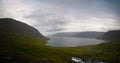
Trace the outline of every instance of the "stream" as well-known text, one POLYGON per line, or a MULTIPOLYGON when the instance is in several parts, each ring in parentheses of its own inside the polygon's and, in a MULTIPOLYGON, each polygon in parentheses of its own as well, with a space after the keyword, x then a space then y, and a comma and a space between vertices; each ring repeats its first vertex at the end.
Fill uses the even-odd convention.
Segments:
POLYGON ((85 59, 78 57, 71 57, 71 59, 73 62, 80 63, 108 63, 110 62, 106 62, 101 60, 94 59, 89 57, 90 58, 85 59))

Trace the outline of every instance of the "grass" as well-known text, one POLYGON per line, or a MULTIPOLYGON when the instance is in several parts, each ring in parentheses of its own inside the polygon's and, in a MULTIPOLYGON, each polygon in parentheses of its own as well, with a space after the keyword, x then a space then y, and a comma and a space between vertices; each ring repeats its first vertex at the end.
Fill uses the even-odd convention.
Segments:
POLYGON ((82 56, 88 58, 86 57, 90 57, 98 59, 105 61, 107 61, 113 63, 119 63, 120 61, 120 42, 108 42, 110 43, 105 43, 97 45, 84 46, 74 47, 68 47, 56 48, 59 49, 67 53, 77 56, 82 56))
POLYGON ((27 36, 12 34, 13 35, 9 34, 0 34, 0 51, 1 53, 5 51, 12 52, 10 51, 15 52, 16 52, 20 53, 25 56, 32 60, 33 61, 37 63, 38 63, 43 59, 47 59, 51 60, 51 58, 54 62, 55 63, 68 63, 68 62, 70 63, 70 60, 68 60, 68 56, 70 56, 65 54, 65 53, 60 52, 60 51, 48 46, 49 47, 45 46, 46 42, 46 39, 44 38, 31 37, 27 36))
POLYGON ((8 52, 15 52, 19 53, 24 56, 30 59, 30 60, 35 62, 38 63, 42 60, 45 59, 49 60, 53 60, 53 62, 47 62, 50 63, 72 63, 70 59, 71 56, 79 56, 86 57, 84 58, 90 57, 103 60, 114 63, 119 63, 120 61, 120 42, 115 42, 105 43, 97 45, 86 46, 72 47, 54 47, 46 46, 45 43, 46 45, 46 40, 48 39, 44 38, 40 38, 28 36, 23 35, 11 34, 2 34, 4 33, 0 34, 0 54, 2 54, 2 53, 7 51, 8 52))

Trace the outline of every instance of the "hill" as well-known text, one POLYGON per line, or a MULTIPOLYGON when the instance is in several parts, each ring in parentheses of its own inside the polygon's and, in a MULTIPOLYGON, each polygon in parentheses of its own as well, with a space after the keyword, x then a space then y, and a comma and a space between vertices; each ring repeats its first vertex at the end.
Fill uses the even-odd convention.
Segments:
POLYGON ((105 33, 103 32, 99 32, 91 31, 88 31, 84 32, 67 32, 57 33, 52 36, 66 37, 76 37, 89 38, 96 38, 101 36, 105 33))
POLYGON ((66 53, 61 52, 57 50, 54 48, 47 46, 46 47, 46 43, 47 39, 40 33, 34 28, 26 24, 10 18, 2 18, 4 19, 0 19, 0 63, 70 63, 70 60, 67 59, 69 55, 66 55, 66 53))
POLYGON ((112 30, 107 32, 100 38, 110 41, 120 41, 120 30, 112 30))
POLYGON ((4 18, 0 19, 0 33, 10 33, 14 34, 12 33, 17 34, 19 34, 22 35, 20 34, 25 35, 38 37, 45 37, 40 33, 39 32, 39 31, 31 26, 16 20, 9 18, 4 18))

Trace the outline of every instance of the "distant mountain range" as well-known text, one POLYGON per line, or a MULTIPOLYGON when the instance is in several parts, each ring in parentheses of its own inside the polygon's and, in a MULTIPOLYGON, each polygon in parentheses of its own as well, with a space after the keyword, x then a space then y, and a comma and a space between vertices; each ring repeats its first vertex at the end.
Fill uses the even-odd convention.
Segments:
POLYGON ((39 31, 31 26, 16 20, 9 18, 4 18, 0 19, 0 33, 10 33, 19 34, 31 36, 40 37, 45 37, 40 33, 39 32, 39 31))
POLYGON ((84 32, 63 32, 54 34, 53 36, 64 37, 76 37, 89 38, 97 38, 103 35, 105 32, 101 32, 91 31, 88 31, 84 32))
POLYGON ((120 30, 110 30, 112 31, 104 32, 99 32, 93 31, 79 32, 65 32, 57 33, 51 36, 62 37, 75 37, 88 38, 98 38, 110 41, 120 41, 120 30))

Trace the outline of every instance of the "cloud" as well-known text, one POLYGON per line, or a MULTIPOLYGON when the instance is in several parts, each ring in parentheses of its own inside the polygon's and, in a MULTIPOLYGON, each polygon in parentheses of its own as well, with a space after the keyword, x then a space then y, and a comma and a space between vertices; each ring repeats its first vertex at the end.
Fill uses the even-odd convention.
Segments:
POLYGON ((3 15, 3 4, 2 0, 0 0, 0 19, 3 15))
POLYGON ((41 11, 35 11, 35 12, 28 16, 25 17, 28 19, 34 19, 34 25, 32 25, 40 29, 42 27, 46 29, 46 32, 52 32, 63 31, 64 29, 65 24, 66 25, 68 20, 62 16, 59 16, 52 14, 45 13, 41 11))
MULTIPOLYGON (((4 11, 3 12, 0 8, 1 13, 4 13, 0 15, 2 16, 0 17, 6 17, 13 18, 26 23, 31 25, 37 28, 41 32, 44 34, 48 33, 46 32, 52 32, 50 33, 64 30, 63 25, 64 27, 67 22, 67 19, 63 17, 65 16, 60 16, 56 14, 49 12, 43 11, 45 10, 40 8, 36 5, 38 5, 41 3, 37 4, 36 4, 29 2, 24 1, 26 0, 17 0, 13 1, 9 0, 3 0, 3 5, 1 5, 4 11)), ((31 1, 33 0, 29 0, 31 1)), ((41 6, 43 6, 42 4, 41 6)))
MULTIPOLYGON (((117 24, 115 24, 117 28, 118 27, 120 26, 120 0, 108 0, 110 1, 106 0, 105 1, 107 4, 108 8, 110 8, 110 11, 116 16, 114 18, 116 19, 115 23, 117 24)), ((120 28, 119 27, 119 29, 120 29, 120 28)))
POLYGON ((7 17, 16 19, 26 23, 30 25, 35 27, 36 28, 42 33, 45 35, 58 32, 64 32, 69 31, 67 32, 80 31, 105 31, 115 29, 120 29, 119 25, 120 21, 120 1, 118 0, 83 0, 13 0, 15 1, 7 0, 0 0, 0 17, 7 17))

